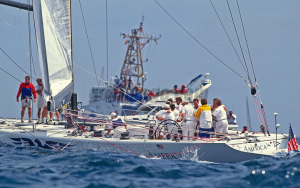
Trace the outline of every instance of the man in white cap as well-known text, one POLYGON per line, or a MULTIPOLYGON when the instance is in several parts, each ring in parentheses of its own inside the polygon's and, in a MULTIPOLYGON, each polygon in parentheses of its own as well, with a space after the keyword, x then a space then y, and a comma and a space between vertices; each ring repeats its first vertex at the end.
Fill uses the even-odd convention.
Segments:
POLYGON ((120 138, 120 136, 122 132, 126 132, 127 126, 126 122, 122 119, 117 117, 117 114, 113 112, 112 114, 111 112, 111 117, 112 121, 110 122, 108 132, 106 134, 107 137, 110 133, 113 128, 114 132, 113 138, 120 138))
POLYGON ((182 126, 183 140, 192 140, 194 139, 195 127, 193 121, 193 107, 189 105, 189 102, 185 100, 182 103, 183 106, 182 111, 182 119, 183 121, 182 126))
MULTIPOLYGON (((168 104, 165 104, 162 106, 163 110, 161 110, 155 114, 156 118, 156 126, 154 128, 156 131, 156 137, 157 139, 161 139, 162 138, 162 134, 161 132, 162 126, 161 124, 162 122, 165 118, 167 115, 167 119, 171 118, 173 118, 168 116, 172 116, 168 114, 168 109, 169 111, 170 107, 168 104)), ((174 117, 174 114, 173 115, 174 117)), ((174 118, 175 120, 175 117, 174 118)))

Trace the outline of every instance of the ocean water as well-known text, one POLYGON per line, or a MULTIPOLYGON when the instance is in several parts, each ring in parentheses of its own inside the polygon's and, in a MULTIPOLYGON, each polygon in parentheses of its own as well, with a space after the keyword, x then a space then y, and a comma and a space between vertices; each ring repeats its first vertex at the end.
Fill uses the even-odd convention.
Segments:
POLYGON ((193 152, 186 155, 180 160, 150 159, 129 154, 122 154, 101 152, 92 150, 76 151, 56 151, 48 150, 32 147, 16 147, 0 144, 0 187, 186 187, 274 187, 300 187, 299 176, 300 178, 300 154, 296 154, 291 157, 280 156, 274 157, 265 157, 260 159, 242 162, 237 164, 231 163, 221 164, 195 160, 193 152))

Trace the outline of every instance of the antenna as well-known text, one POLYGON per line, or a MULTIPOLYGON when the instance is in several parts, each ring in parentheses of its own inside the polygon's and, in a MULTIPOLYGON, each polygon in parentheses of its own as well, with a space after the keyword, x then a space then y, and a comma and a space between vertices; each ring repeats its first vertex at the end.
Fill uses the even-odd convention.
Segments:
POLYGON ((126 81, 131 80, 136 77, 136 85, 141 84, 142 90, 144 89, 145 73, 144 74, 143 62, 147 62, 149 60, 147 59, 144 61, 142 57, 142 51, 147 44, 151 41, 155 41, 155 42, 160 39, 159 38, 152 35, 149 38, 149 32, 146 37, 143 29, 144 17, 143 15, 142 17, 142 21, 140 24, 138 29, 132 29, 131 31, 131 35, 123 33, 121 35, 125 39, 131 41, 128 45, 126 53, 125 58, 121 71, 120 75, 120 79, 126 79, 125 86, 126 88, 130 86, 132 89, 133 85, 126 81), (142 40, 146 41, 143 43, 140 41, 142 40))

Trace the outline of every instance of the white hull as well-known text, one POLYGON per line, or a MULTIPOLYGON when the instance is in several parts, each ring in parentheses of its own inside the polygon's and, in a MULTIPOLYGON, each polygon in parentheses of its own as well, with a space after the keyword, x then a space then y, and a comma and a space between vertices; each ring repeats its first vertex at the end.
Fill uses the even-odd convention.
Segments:
MULTIPOLYGON (((12 126, 2 125, 0 131, 0 142, 16 146, 28 146, 39 147, 47 149, 59 149, 72 150, 76 151, 89 149, 107 152, 128 153, 128 151, 144 156, 152 156, 150 157, 160 156, 160 158, 171 159, 179 159, 183 157, 183 155, 190 155, 200 161, 207 161, 220 163, 237 162, 259 158, 265 156, 271 156, 276 154, 275 134, 266 137, 262 134, 257 134, 258 141, 255 143, 248 143, 245 138, 242 137, 239 139, 227 141, 214 141, 205 139, 193 141, 181 141, 179 142, 168 140, 135 139, 133 138, 126 140, 122 140, 114 138, 102 138, 90 136, 90 133, 85 133, 81 136, 70 136, 70 133, 75 129, 66 129, 62 126, 44 125, 38 125, 36 131, 33 131, 32 126, 26 126, 12 129, 12 126), (189 149, 191 150, 185 154, 181 153, 189 149), (51 145, 50 148, 47 144, 51 145)), ((283 135, 278 135, 278 151, 286 151, 288 139, 283 135)))

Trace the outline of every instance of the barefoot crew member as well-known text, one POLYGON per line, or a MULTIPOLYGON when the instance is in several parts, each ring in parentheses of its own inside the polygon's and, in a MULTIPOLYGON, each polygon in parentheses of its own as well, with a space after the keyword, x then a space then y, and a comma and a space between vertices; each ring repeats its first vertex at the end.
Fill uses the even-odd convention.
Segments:
POLYGON ((28 110, 28 115, 29 119, 28 122, 30 123, 32 122, 31 118, 32 108, 32 93, 34 97, 34 102, 36 102, 36 97, 37 97, 34 85, 30 83, 30 77, 28 76, 25 77, 25 82, 22 82, 20 85, 19 90, 16 97, 18 103, 19 101, 19 97, 21 94, 21 104, 22 108, 21 115, 21 123, 24 123, 23 119, 26 108, 27 106, 28 110))

